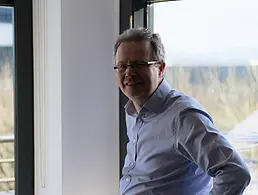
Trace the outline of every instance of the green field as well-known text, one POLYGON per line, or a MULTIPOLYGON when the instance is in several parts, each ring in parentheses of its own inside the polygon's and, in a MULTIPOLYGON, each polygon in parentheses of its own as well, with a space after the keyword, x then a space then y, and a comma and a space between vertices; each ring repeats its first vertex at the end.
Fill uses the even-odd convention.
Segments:
MULTIPOLYGON (((10 69, 10 66, 6 64, 2 66, 2 68, 0 72, 0 133, 2 134, 6 134, 13 133, 14 131, 14 105, 13 101, 14 99, 13 94, 14 96, 13 87, 13 81, 10 69)), ((0 160, 14 158, 14 144, 12 143, 0 143, 0 160)), ((0 180, 3 178, 9 178, 14 177, 14 163, 1 163, 0 166, 0 180)), ((1 182, 0 185, 0 191, 4 191, 13 190, 14 188, 14 182, 1 182)))

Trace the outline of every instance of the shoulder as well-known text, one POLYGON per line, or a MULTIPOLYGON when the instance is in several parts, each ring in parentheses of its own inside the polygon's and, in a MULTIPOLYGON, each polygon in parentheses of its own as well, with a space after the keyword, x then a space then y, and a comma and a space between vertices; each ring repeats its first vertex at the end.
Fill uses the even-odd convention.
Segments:
POLYGON ((172 110, 176 113, 180 113, 179 114, 183 113, 188 110, 198 110, 202 111, 207 112, 200 102, 193 97, 183 93, 176 90, 171 90, 166 100, 166 102, 167 108, 172 110))
POLYGON ((183 121, 187 121, 187 122, 191 121, 195 122, 208 119, 210 121, 209 122, 213 123, 213 120, 211 116, 208 112, 199 101, 195 99, 195 98, 181 92, 174 90, 172 90, 169 94, 166 100, 166 104, 167 114, 173 116, 173 121, 176 123, 180 123, 183 121))

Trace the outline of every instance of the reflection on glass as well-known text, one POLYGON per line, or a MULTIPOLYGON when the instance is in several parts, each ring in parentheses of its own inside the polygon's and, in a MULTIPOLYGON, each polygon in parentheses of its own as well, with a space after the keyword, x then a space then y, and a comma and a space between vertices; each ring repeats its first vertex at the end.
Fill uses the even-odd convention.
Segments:
POLYGON ((153 4, 153 30, 161 35, 167 52, 167 66, 165 77, 174 88, 196 98, 207 110, 212 115, 216 125, 229 139, 243 157, 250 169, 252 176, 252 180, 244 195, 256 195, 258 190, 258 40, 257 36, 258 32, 258 13, 256 9, 258 6, 258 2, 255 0, 186 0, 182 1, 157 3, 153 4))
POLYGON ((13 48, 13 24, 12 19, 13 13, 13 9, 8 7, 0 7, 0 195, 4 191, 12 191, 13 193, 14 187, 14 142, 13 138, 14 130, 14 100, 13 75, 14 71, 13 48))

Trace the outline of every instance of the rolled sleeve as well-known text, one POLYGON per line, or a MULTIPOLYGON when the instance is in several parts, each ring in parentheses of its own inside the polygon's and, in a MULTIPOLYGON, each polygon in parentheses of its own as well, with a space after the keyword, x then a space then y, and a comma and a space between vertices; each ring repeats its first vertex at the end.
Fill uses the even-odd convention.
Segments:
POLYGON ((207 116, 200 112, 191 110, 180 115, 178 120, 176 132, 176 148, 180 154, 181 154, 191 161, 195 163, 206 172, 206 173, 215 178, 212 191, 209 193, 212 195, 238 195, 243 194, 244 191, 249 184, 251 179, 249 171, 244 162, 232 146, 226 139, 215 127, 211 121, 207 116))

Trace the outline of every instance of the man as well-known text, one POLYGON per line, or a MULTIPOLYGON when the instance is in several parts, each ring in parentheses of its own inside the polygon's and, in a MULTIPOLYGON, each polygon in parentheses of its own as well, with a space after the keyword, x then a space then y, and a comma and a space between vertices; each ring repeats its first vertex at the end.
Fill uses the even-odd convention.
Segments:
POLYGON ((165 64, 165 54, 164 47, 158 34, 151 33, 148 29, 140 28, 136 28, 127 30, 118 37, 114 50, 115 67, 117 82, 121 90, 129 99, 125 107, 127 128, 127 133, 129 140, 127 147, 127 153, 120 183, 120 194, 127 195, 235 195, 243 194, 250 181, 250 174, 246 166, 243 161, 234 149, 229 143, 219 132, 214 125, 210 116, 200 104, 194 99, 184 94, 172 89, 164 78, 165 64))

